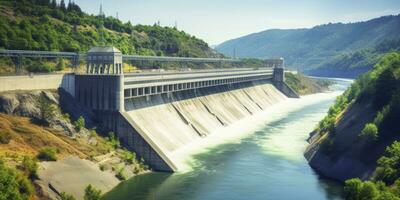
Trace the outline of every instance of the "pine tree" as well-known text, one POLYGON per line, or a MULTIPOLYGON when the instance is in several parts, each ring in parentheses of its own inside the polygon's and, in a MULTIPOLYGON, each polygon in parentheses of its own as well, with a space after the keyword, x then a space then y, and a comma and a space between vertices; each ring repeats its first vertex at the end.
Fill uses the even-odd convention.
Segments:
POLYGON ((68 11, 72 11, 73 7, 72 9, 72 5, 71 0, 69 0, 67 8, 68 11))
POLYGON ((50 4, 51 8, 53 8, 53 9, 57 7, 57 3, 56 0, 52 0, 51 2, 51 6, 50 4))
POLYGON ((61 10, 66 11, 66 6, 64 0, 61 0, 60 5, 61 10))

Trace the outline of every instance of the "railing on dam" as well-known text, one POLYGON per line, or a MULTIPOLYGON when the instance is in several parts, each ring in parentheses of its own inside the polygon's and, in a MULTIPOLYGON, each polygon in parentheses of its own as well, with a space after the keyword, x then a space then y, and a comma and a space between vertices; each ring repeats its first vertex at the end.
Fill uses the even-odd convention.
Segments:
POLYGON ((125 87, 128 87, 128 85, 138 84, 153 83, 157 82, 174 81, 189 81, 193 79, 206 78, 212 79, 216 79, 221 77, 234 76, 244 76, 264 73, 271 74, 274 72, 271 70, 244 70, 238 71, 234 70, 236 71, 219 71, 215 72, 209 71, 194 73, 181 73, 165 74, 159 73, 161 74, 154 74, 153 76, 149 76, 141 77, 142 76, 134 77, 124 77, 125 87))
POLYGON ((139 77, 150 76, 157 76, 157 75, 161 76, 172 75, 191 74, 195 74, 218 73, 234 72, 249 71, 253 71, 256 69, 252 68, 223 68, 219 69, 198 69, 183 71, 170 71, 142 72, 132 72, 124 73, 124 77, 126 78, 130 78, 135 77, 135 78, 139 77))
POLYGON ((127 99, 153 95, 158 94, 167 93, 185 90, 189 90, 201 88, 245 82, 269 79, 273 78, 273 70, 254 70, 252 71, 235 71, 231 72, 208 74, 210 73, 198 74, 193 74, 189 75, 185 74, 177 75, 178 74, 169 75, 173 77, 161 77, 157 74, 154 78, 148 77, 142 80, 128 80, 130 79, 124 81, 124 98, 127 99))

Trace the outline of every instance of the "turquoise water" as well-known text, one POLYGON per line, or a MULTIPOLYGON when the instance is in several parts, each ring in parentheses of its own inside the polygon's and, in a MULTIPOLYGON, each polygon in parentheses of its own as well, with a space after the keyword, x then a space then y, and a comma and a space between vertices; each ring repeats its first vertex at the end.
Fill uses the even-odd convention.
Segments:
MULTIPOLYGON (((307 145, 306 140, 309 133, 323 117, 336 96, 315 101, 319 96, 314 94, 312 103, 305 103, 285 113, 275 120, 268 122, 257 130, 231 143, 222 144, 211 148, 207 151, 192 156, 188 164, 192 170, 173 174, 156 172, 135 177, 122 183, 105 195, 104 199, 198 199, 204 200, 235 199, 239 200, 256 199, 269 199, 273 200, 282 199, 341 199, 342 186, 335 182, 321 178, 310 168, 303 156, 303 152, 307 145)), ((335 86, 335 91, 342 91, 350 83, 346 81, 335 86)))

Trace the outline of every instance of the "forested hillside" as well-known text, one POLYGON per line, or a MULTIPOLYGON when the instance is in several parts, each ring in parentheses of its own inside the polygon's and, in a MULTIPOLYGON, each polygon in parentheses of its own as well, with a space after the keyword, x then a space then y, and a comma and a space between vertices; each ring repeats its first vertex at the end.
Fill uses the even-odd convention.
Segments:
POLYGON ((392 52, 400 51, 400 40, 386 40, 371 48, 358 50, 350 53, 341 54, 337 56, 322 63, 318 68, 310 70, 307 73, 314 76, 337 77, 344 77, 351 78, 356 77, 360 74, 365 72, 373 68, 373 67, 385 53, 392 52))
POLYGON ((70 3, 66 6, 63 0, 59 5, 55 0, 0 0, 0 48, 11 49, 45 50, 48 51, 63 51, 86 52, 91 46, 102 45, 113 45, 120 49, 124 54, 157 55, 182 56, 205 57, 215 57, 220 55, 209 48, 207 43, 188 34, 170 27, 138 25, 134 26, 129 22, 124 23, 114 17, 101 15, 99 16, 89 15, 83 12, 77 4, 70 3))
MULTIPOLYGON (((307 73, 309 70, 318 68, 329 69, 331 73, 335 72, 336 68, 340 68, 339 71, 345 71, 343 68, 349 69, 349 75, 358 74, 372 67, 375 63, 371 60, 359 59, 360 56, 371 58, 371 56, 365 56, 366 53, 373 54, 377 51, 382 51, 379 46, 390 44, 392 48, 397 49, 399 48, 397 40, 400 40, 400 15, 394 16, 386 16, 363 22, 345 24, 341 23, 332 23, 321 25, 308 29, 289 29, 285 30, 279 29, 274 29, 252 34, 225 42, 216 47, 217 50, 227 55, 231 55, 235 51, 237 56, 242 57, 250 57, 265 58, 279 56, 285 58, 286 65, 295 69, 298 67, 303 71, 307 73), (346 63, 355 58, 356 62, 346 63), (357 61, 364 60, 361 62, 357 61)), ((385 53, 392 49, 385 49, 385 53)), ((341 75, 348 75, 344 73, 341 75)))
POLYGON ((400 128, 399 124, 400 114, 400 53, 390 53, 382 57, 371 71, 360 76, 343 95, 337 98, 336 103, 330 108, 327 116, 320 122, 318 127, 309 139, 311 143, 305 154, 312 167, 325 176, 343 181, 350 178, 360 178, 346 181, 345 191, 346 199, 400 199, 400 128), (368 180, 363 183, 359 179, 368 180))

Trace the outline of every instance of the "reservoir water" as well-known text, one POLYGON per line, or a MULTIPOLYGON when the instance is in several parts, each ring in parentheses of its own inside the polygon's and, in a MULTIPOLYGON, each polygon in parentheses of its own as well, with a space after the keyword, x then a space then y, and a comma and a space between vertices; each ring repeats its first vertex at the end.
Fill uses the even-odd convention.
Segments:
POLYGON ((174 174, 155 172, 134 177, 127 181, 123 182, 102 198, 107 200, 122 199, 169 199, 173 200, 178 199, 212 200, 227 199, 243 200, 252 199, 341 199, 342 186, 338 183, 319 177, 309 166, 303 156, 303 152, 307 145, 306 140, 309 134, 323 117, 336 98, 351 82, 346 80, 335 80, 334 91, 329 93, 309 95, 296 100, 290 100, 280 105, 283 109, 276 109, 275 113, 271 113, 271 118, 250 132, 239 137, 234 140, 228 140, 219 144, 215 145, 193 155, 186 161, 189 169, 174 174))

